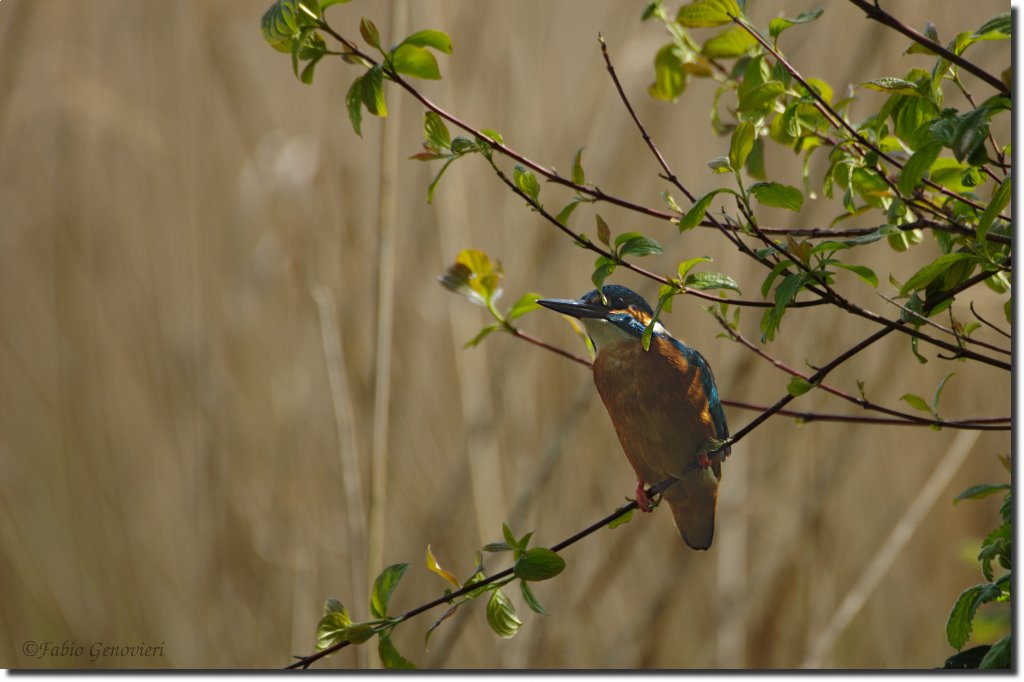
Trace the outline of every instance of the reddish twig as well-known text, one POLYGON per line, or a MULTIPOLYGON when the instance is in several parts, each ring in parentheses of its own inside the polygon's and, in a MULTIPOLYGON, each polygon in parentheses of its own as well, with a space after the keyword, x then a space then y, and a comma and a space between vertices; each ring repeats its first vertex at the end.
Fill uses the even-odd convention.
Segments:
MULTIPOLYGON (((970 418, 955 420, 943 420, 929 419, 876 404, 864 398, 858 398, 828 384, 818 383, 816 387, 865 409, 889 415, 896 418, 895 420, 886 420, 881 423, 889 423, 893 421, 907 425, 948 427, 958 429, 991 430, 1010 430, 1009 423, 1002 425, 1002 421, 1009 422, 1010 418, 996 418, 984 417, 976 419, 970 418)), ((715 318, 732 340, 742 345, 777 368, 790 375, 808 381, 809 376, 775 358, 730 327, 722 317, 715 312, 715 318)))

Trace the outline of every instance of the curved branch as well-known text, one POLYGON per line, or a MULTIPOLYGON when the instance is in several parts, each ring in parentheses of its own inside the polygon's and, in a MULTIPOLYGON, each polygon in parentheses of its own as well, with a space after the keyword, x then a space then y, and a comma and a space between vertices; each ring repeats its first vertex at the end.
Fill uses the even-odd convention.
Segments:
POLYGON ((982 323, 1008 339, 1012 339, 1011 335, 985 319, 974 309, 974 303, 972 300, 969 305, 972 314, 982 323))
POLYGON ((1011 92, 1003 82, 998 78, 960 56, 952 52, 901 22, 891 15, 880 8, 877 1, 870 3, 863 0, 848 0, 853 4, 864 11, 867 17, 891 28, 899 32, 938 55, 981 79, 1007 97, 1012 97, 1011 92))

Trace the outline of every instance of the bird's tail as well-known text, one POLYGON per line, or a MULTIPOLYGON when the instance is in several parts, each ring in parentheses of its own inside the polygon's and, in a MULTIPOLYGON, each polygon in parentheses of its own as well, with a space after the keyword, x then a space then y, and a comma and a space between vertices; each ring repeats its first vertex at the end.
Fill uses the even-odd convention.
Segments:
POLYGON ((687 475, 680 481, 664 491, 663 496, 672 513, 674 522, 682 538, 690 548, 697 550, 706 550, 711 546, 714 534, 715 519, 718 488, 718 480, 712 469, 694 471, 687 475))

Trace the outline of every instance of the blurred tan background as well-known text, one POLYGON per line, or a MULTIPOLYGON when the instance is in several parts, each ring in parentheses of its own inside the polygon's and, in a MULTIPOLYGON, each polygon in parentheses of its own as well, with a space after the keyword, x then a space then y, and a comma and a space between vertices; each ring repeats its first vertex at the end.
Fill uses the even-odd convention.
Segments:
MULTIPOLYGON (((505 305, 526 291, 574 297, 588 289, 592 261, 504 189, 479 158, 451 167, 430 206, 424 193, 437 167, 404 160, 420 149, 422 108, 388 85, 389 120, 366 118, 360 140, 347 121, 343 96, 357 69, 334 61, 320 64, 312 88, 293 79, 288 58, 263 44, 258 22, 269 0, 134 3, 7 0, 0 4, 0 481, 0 663, 12 667, 276 667, 312 650, 323 599, 336 595, 357 619, 368 617, 368 583, 381 563, 413 563, 391 602, 396 613, 438 596, 445 585, 423 567, 428 543, 443 565, 466 578, 481 544, 499 539, 502 520, 549 546, 611 511, 633 492, 634 480, 586 370, 502 334, 474 350, 461 348, 487 320, 485 311, 443 290, 434 279, 463 247, 481 248, 505 264, 505 305), (163 656, 147 658, 31 657, 26 642, 92 644, 163 644, 163 656)), ((515 640, 499 640, 485 624, 483 603, 468 604, 423 647, 424 632, 439 612, 407 622, 394 632, 399 651, 422 667, 501 668, 934 667, 950 654, 944 621, 958 593, 982 577, 971 555, 997 519, 998 498, 952 506, 952 497, 971 484, 1008 479, 994 455, 1010 451, 1009 435, 774 420, 740 443, 726 463, 715 546, 707 554, 687 551, 663 511, 597 534, 566 551, 567 571, 535 590, 551 617, 534 616, 510 589, 525 625, 515 640), (886 542, 903 519, 906 544, 886 542)), ((355 2, 328 10, 333 26, 354 38, 360 16, 372 17, 388 41, 424 27, 447 31, 455 54, 439 58, 444 81, 421 84, 423 92, 471 124, 500 130, 509 144, 540 163, 566 170, 582 145, 588 180, 615 194, 658 207, 664 182, 611 87, 595 38, 602 31, 626 90, 675 170, 698 195, 722 182, 704 164, 729 148, 708 126, 713 85, 696 81, 676 106, 647 99, 653 54, 667 39, 659 25, 639 22, 643 2, 452 2, 355 2)), ((943 374, 955 370, 942 402, 944 416, 1006 415, 1011 405, 1009 376, 983 366, 913 361, 906 338, 894 335, 830 377, 851 393, 862 378, 872 399, 894 407, 906 391, 929 396, 943 374)), ((847 4, 834 1, 817 24, 784 33, 781 46, 804 75, 825 78, 841 95, 849 84, 933 64, 847 4)), ((787 377, 718 335, 699 301, 680 298, 664 323, 709 358, 725 397, 769 404, 785 392, 787 377)), ((639 229, 661 241, 668 253, 644 264, 668 272, 683 258, 707 254, 755 297, 762 275, 710 230, 689 232, 600 205, 613 230, 639 229)), ((790 312, 770 352, 793 364, 821 363, 875 329, 836 313, 790 312)), ((932 19, 944 41, 1008 8, 1006 2, 889 3, 893 12, 918 29, 932 19)), ((862 250, 881 277, 904 278, 938 251, 929 237, 910 258, 894 258, 883 241, 862 250)), ((537 313, 522 319, 523 329, 578 353, 583 348, 558 315, 537 313)), ((822 198, 798 215, 764 212, 764 224, 826 226, 840 208, 822 198)), ((968 54, 996 74, 1009 63, 1009 43, 977 44, 968 54)), ((816 4, 752 1, 757 25, 816 4)), ((813 391, 794 403, 795 409, 852 413, 851 406, 813 391)), ((798 184, 799 160, 771 149, 768 172, 798 184)), ((852 275, 839 286, 875 311, 894 312, 852 275)), ((375 646, 329 658, 321 667, 372 665, 375 646)), ((975 642, 992 641, 1005 627, 1005 611, 978 627, 975 642)), ((612 278, 653 298, 657 287, 626 272, 612 278)), ((984 289, 978 310, 1001 320, 1001 301, 984 289)), ((571 195, 544 185, 542 200, 559 208, 571 195)), ((583 206, 572 221, 592 233, 594 207, 583 206)), ((756 339, 759 315, 746 313, 741 330, 756 339)), ((727 410, 734 432, 756 413, 727 410)), ((990 95, 983 83, 966 78, 979 101, 990 95)), ((506 557, 487 556, 490 570, 506 567, 506 557)))

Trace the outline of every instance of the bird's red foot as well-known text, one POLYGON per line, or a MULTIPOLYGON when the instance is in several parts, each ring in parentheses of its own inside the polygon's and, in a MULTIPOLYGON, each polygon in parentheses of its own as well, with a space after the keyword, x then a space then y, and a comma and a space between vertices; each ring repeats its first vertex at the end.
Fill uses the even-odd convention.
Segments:
POLYGON ((638 485, 636 491, 636 501, 641 512, 647 513, 653 511, 654 505, 653 499, 646 494, 643 481, 638 481, 638 485))
POLYGON ((711 465, 710 459, 708 457, 705 453, 700 453, 697 458, 697 462, 699 466, 702 470, 708 469, 711 465))

